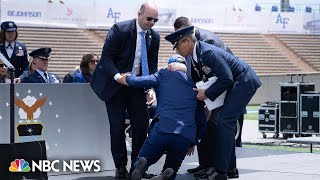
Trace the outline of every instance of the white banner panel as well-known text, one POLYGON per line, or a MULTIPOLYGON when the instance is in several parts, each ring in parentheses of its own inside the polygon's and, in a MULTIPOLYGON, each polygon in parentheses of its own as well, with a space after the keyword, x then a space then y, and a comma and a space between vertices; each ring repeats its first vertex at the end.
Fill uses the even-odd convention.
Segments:
POLYGON ((46 20, 46 9, 47 1, 31 0, 26 1, 12 0, 5 0, 1 1, 1 20, 3 21, 8 20, 12 20, 19 24, 42 24, 47 21, 46 20))
POLYGON ((287 12, 282 12, 284 13, 271 13, 269 20, 269 28, 268 32, 275 33, 303 33, 303 18, 302 14, 299 14, 287 12))
POLYGON ((306 31, 308 33, 318 33, 319 35, 320 31, 320 14, 316 13, 306 13, 305 15, 304 13, 303 22, 303 27, 304 31, 306 31))
POLYGON ((85 27, 93 21, 93 15, 95 11, 94 6, 94 0, 79 1, 77 0, 67 0, 64 4, 57 2, 51 3, 47 3, 47 17, 46 24, 53 26, 58 26, 62 25, 70 27, 85 27))
MULTIPOLYGON (((320 33, 320 16, 318 12, 307 13, 303 11, 295 12, 272 12, 263 5, 264 11, 254 11, 255 4, 251 2, 247 2, 241 5, 238 1, 226 0, 222 3, 217 0, 190 0, 186 1, 182 0, 157 0, 159 11, 159 21, 155 24, 155 28, 173 29, 173 24, 176 18, 180 16, 188 17, 195 26, 201 27, 210 30, 222 32, 241 32, 264 33, 320 33)), ((64 0, 62 4, 59 0, 52 0, 52 4, 45 0, 30 0, 26 1, 16 0, 1 0, 0 5, 1 21, 9 20, 13 20, 19 25, 48 26, 65 27, 88 28, 107 28, 118 22, 136 18, 140 5, 145 0, 139 0, 135 1, 129 0, 119 0, 115 1, 107 0, 88 0, 84 1, 74 0, 64 0)))
POLYGON ((137 16, 137 12, 139 8, 139 3, 136 1, 121 0, 113 1, 108 1, 96 0, 94 6, 95 11, 92 11, 92 15, 94 15, 94 21, 95 23, 91 26, 102 27, 111 26, 115 23, 126 20, 132 19, 136 17, 137 16))

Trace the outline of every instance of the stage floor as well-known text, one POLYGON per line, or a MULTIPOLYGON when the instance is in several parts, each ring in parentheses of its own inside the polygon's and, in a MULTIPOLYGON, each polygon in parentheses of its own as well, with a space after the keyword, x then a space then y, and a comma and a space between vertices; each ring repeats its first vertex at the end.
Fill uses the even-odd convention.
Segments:
MULTIPOLYGON (((240 176, 239 180, 299 180, 303 179, 312 180, 320 180, 320 175, 319 165, 320 159, 320 154, 304 153, 295 153, 289 152, 248 148, 237 148, 237 152, 238 160, 237 160, 240 176)), ((105 171, 103 172, 95 173, 73 174, 69 175, 49 176, 49 180, 110 180, 114 179, 115 171, 105 171)), ((198 166, 196 154, 185 159, 178 173, 177 180, 188 180, 195 179, 192 174, 188 174, 186 170, 198 166)), ((164 163, 164 156, 157 163, 149 168, 149 172, 157 174, 160 172, 164 163)))

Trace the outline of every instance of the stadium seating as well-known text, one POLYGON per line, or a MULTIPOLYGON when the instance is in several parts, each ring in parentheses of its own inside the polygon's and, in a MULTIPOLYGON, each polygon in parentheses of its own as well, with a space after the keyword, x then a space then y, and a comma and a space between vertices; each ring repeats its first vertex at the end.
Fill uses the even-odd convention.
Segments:
MULTIPOLYGON (((95 52, 100 55, 103 45, 104 40, 107 34, 108 30, 92 30, 61 28, 50 28, 28 27, 19 27, 19 40, 27 45, 28 49, 28 52, 40 47, 51 47, 53 50, 49 66, 50 71, 56 73, 61 77, 79 65, 83 54, 95 52)), ((235 33, 216 33, 229 47, 233 51, 235 55, 243 59, 251 65, 258 74, 292 73, 295 72, 302 72, 305 70, 296 63, 287 58, 286 54, 266 41, 264 35, 260 34, 251 34, 247 33, 243 34, 235 33)), ((320 68, 320 63, 316 61, 320 58, 320 46, 319 44, 320 36, 314 36, 278 35, 279 39, 283 41, 291 49, 314 67, 320 68), (308 39, 308 41, 301 41, 301 39, 308 39)), ((159 68, 166 67, 167 61, 170 56, 176 52, 172 50, 172 45, 163 38, 173 31, 159 30, 161 40, 159 54, 159 68)))
POLYGON ((289 48, 306 62, 313 67, 318 71, 320 70, 320 35, 299 35, 293 34, 295 35, 277 35, 280 41, 287 45, 288 49, 289 48))
POLYGON ((223 33, 217 33, 217 34, 233 52, 234 54, 242 59, 252 66, 255 71, 259 74, 265 74, 288 73, 299 72, 303 71, 299 66, 294 63, 287 57, 285 53, 281 52, 278 47, 276 47, 267 42, 263 34, 253 34, 245 33, 247 34, 223 33))
POLYGON ((59 77, 63 77, 66 73, 74 69, 75 67, 80 65, 81 59, 83 54, 90 53, 96 53, 100 55, 103 44, 88 34, 86 30, 78 29, 56 28, 50 28, 28 27, 18 27, 19 35, 18 40, 26 44, 29 53, 34 50, 41 47, 52 47, 51 59, 49 63, 49 71, 56 73, 59 77))

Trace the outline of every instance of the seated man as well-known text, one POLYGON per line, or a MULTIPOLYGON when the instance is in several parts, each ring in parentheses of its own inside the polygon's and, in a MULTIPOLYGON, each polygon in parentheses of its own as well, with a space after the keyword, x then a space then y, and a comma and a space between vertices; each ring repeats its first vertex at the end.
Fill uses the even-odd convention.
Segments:
POLYGON ((50 58, 50 56, 51 48, 41 48, 33 51, 29 54, 33 59, 33 61, 35 69, 34 73, 33 73, 22 79, 21 83, 60 83, 60 80, 58 76, 48 72, 48 61, 50 58))
POLYGON ((169 61, 167 69, 162 69, 155 74, 147 76, 139 76, 131 75, 126 78, 128 85, 134 87, 144 87, 148 88, 153 87, 156 93, 157 99, 157 105, 155 115, 155 123, 139 154, 135 164, 135 168, 131 176, 133 180, 141 179, 142 174, 147 168, 149 166, 157 162, 165 152, 167 153, 162 175, 152 178, 155 179, 175 179, 176 174, 190 147, 191 147, 198 142, 198 138, 204 129, 205 123, 205 116, 202 108, 197 108, 198 105, 196 95, 197 94, 193 89, 195 86, 194 82, 186 74, 186 70, 185 59, 179 55, 173 55, 169 61), (204 118, 197 118, 198 122, 196 120, 196 115, 204 118))

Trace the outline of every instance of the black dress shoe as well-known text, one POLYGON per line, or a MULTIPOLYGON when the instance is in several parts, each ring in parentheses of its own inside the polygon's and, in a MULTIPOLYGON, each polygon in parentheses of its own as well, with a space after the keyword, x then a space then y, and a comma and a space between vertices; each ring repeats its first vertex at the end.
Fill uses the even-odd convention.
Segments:
POLYGON ((168 168, 164 170, 161 174, 150 179, 151 180, 167 180, 172 176, 174 172, 172 168, 168 168))
POLYGON ((116 174, 115 178, 118 179, 128 179, 129 178, 129 174, 125 166, 121 167, 116 169, 116 174))
POLYGON ((215 168, 213 167, 209 167, 207 168, 202 170, 194 174, 195 177, 200 177, 198 178, 204 179, 208 177, 209 175, 214 173, 215 172, 215 168))
POLYGON ((237 168, 233 168, 235 169, 232 169, 227 173, 228 179, 237 178, 239 178, 239 173, 237 168))
POLYGON ((142 175, 145 170, 145 168, 147 164, 147 159, 143 157, 140 157, 142 158, 138 158, 140 159, 138 160, 134 170, 133 171, 131 175, 131 180, 140 180, 142 179, 142 175))
POLYGON ((226 174, 220 174, 216 172, 215 172, 209 176, 207 180, 227 180, 228 178, 226 174))
POLYGON ((198 166, 198 167, 190 169, 187 169, 187 172, 191 173, 195 173, 200 171, 206 168, 205 166, 201 165, 198 166))

